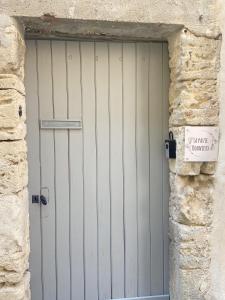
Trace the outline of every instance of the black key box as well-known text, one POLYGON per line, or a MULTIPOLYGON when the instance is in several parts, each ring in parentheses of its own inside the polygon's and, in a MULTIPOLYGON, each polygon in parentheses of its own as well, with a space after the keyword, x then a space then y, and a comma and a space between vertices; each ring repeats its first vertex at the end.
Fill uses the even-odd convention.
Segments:
POLYGON ((173 133, 171 130, 169 133, 169 139, 167 140, 165 140, 165 144, 166 158, 171 159, 175 159, 176 157, 176 140, 174 140, 173 133))

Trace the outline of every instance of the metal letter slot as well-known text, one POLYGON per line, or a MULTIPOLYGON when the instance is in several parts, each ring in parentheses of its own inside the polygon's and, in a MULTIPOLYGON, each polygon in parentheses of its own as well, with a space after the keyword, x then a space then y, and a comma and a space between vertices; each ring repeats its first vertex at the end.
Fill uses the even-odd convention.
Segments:
POLYGON ((40 120, 40 128, 43 129, 71 129, 73 130, 82 129, 82 124, 81 120, 58 120, 55 119, 51 120, 40 120))

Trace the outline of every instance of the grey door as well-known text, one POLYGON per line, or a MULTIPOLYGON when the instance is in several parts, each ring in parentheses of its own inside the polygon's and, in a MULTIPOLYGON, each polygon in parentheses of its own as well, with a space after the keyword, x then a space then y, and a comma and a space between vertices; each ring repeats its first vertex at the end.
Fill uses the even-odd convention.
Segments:
POLYGON ((98 300, 131 298, 167 300, 168 288, 168 177, 167 163, 164 157, 163 143, 168 133, 168 106, 167 102, 168 86, 168 60, 166 43, 92 42, 67 41, 27 41, 26 74, 29 170, 31 249, 30 261, 32 300, 98 300), (32 203, 32 195, 44 195, 49 204, 32 203), (68 120, 81 122, 82 128, 72 128, 74 123, 63 122, 68 120), (50 121, 44 125, 40 127, 40 120, 50 121), (65 129, 57 128, 54 120, 65 129))

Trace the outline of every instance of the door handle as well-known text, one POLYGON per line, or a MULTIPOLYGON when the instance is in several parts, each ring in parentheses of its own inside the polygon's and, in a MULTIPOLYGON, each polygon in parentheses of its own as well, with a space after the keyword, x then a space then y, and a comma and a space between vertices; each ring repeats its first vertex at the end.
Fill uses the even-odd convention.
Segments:
POLYGON ((41 204, 46 205, 48 204, 48 202, 45 196, 43 194, 42 196, 41 194, 40 199, 41 204))

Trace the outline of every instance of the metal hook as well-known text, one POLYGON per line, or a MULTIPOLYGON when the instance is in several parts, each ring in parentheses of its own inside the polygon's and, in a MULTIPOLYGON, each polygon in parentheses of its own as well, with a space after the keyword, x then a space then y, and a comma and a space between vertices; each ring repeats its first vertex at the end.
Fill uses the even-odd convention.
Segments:
POLYGON ((171 130, 169 133, 169 139, 172 140, 174 139, 173 134, 173 132, 171 130))

